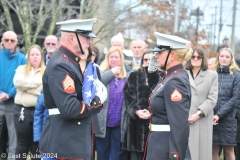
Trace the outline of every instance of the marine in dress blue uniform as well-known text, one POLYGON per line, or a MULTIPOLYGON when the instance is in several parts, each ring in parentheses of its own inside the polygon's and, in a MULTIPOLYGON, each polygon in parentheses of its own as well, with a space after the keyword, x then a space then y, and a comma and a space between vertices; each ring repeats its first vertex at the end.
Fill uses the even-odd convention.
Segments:
POLYGON ((148 140, 147 154, 146 159, 149 160, 185 160, 185 158, 190 159, 190 154, 188 148, 189 126, 188 118, 191 100, 191 92, 190 85, 187 72, 183 67, 181 63, 167 68, 168 58, 171 50, 186 48, 187 41, 181 38, 173 36, 163 34, 155 32, 155 35, 157 39, 157 47, 153 51, 160 55, 162 51, 168 50, 168 54, 166 59, 165 64, 162 68, 165 74, 163 75, 150 96, 149 101, 151 113, 152 113, 150 127, 150 134, 148 140))
MULTIPOLYGON (((62 40, 62 44, 49 61, 43 77, 43 89, 46 108, 49 110, 49 115, 47 118, 39 143, 39 150, 44 156, 54 158, 60 158, 88 160, 92 159, 94 151, 92 150, 93 144, 93 140, 92 131, 93 129, 91 115, 95 114, 100 112, 101 104, 102 102, 98 96, 94 97, 90 104, 85 104, 83 100, 82 89, 83 85, 83 72, 79 64, 80 60, 80 56, 71 49, 65 46, 62 40)), ((92 32, 92 27, 96 19, 90 19, 86 20, 70 20, 58 23, 57 24, 61 25, 61 31, 73 33, 72 38, 78 39, 79 48, 82 54, 84 54, 84 49, 77 34, 87 38, 92 38, 96 37, 92 32), (75 33, 77 37, 74 37, 75 33)))

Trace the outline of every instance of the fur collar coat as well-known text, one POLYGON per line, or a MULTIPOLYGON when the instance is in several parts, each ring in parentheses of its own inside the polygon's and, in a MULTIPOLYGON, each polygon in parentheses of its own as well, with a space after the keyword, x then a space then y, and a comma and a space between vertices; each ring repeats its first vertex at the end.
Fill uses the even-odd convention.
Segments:
POLYGON ((124 95, 124 101, 126 106, 127 118, 127 125, 126 129, 124 133, 123 144, 123 149, 130 151, 132 151, 143 152, 144 150, 145 145, 147 136, 149 132, 149 120, 144 119, 140 119, 135 113, 136 110, 146 109, 149 110, 148 101, 151 91, 147 84, 146 72, 139 70, 136 71, 131 73, 125 84, 123 91, 124 95))

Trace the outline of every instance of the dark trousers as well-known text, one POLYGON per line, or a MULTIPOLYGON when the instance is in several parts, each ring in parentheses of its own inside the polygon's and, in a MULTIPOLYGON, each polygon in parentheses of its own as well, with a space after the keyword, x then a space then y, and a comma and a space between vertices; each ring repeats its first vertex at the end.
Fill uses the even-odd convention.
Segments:
MULTIPOLYGON (((4 117, 4 120, 2 128, 2 133, 0 133, 0 152, 1 156, 3 152, 4 153, 7 155, 6 152, 7 154, 8 140, 8 131, 6 123, 6 119, 4 117)), ((4 158, 3 159, 8 159, 6 158, 8 157, 4 158)), ((1 160, 2 158, 3 157, 0 157, 1 160)))
POLYGON ((37 153, 38 143, 34 142, 33 139, 33 121, 34 111, 35 107, 24 107, 24 120, 22 121, 19 120, 20 113, 23 106, 15 104, 14 109, 14 123, 17 135, 17 146, 15 151, 15 155, 19 155, 20 156, 15 159, 18 160, 26 160, 26 156, 28 155, 28 152, 31 152, 31 155, 29 155, 31 159, 39 160, 41 159, 39 154, 37 153))
POLYGON ((134 160, 142 160, 143 158, 144 153, 143 152, 139 152, 131 151, 130 153, 131 157, 130 155, 131 158, 129 159, 134 160))
POLYGON ((101 138, 97 137, 95 139, 96 143, 97 159, 98 160, 127 160, 127 151, 122 150, 121 147, 121 130, 120 126, 118 127, 107 127, 106 130, 106 134, 105 138, 101 138))

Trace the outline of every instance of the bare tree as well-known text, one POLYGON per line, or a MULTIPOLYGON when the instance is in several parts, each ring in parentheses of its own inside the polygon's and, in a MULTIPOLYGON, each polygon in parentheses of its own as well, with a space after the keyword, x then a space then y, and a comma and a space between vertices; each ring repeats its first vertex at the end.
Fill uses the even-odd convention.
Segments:
MULTIPOLYGON (((168 34, 173 34, 174 30, 174 21, 175 11, 176 1, 174 0, 162 0, 154 1, 142 0, 142 3, 146 4, 145 5, 141 10, 132 11, 130 16, 128 17, 130 22, 131 22, 131 26, 136 25, 138 29, 140 34, 144 37, 146 42, 150 47, 154 46, 156 42, 155 41, 154 31, 160 32, 168 34)), ((183 3, 179 9, 179 25, 177 26, 181 26, 182 22, 186 20, 188 20, 188 12, 187 5, 186 7, 183 3)))
POLYGON ((13 32, 13 25, 10 14, 8 6, 6 1, 1 1, 1 2, 3 9, 1 12, 0 18, 1 16, 0 23, 8 30, 12 30, 13 32), (3 22, 6 21, 6 23, 3 22))
MULTIPOLYGON (((116 32, 137 27, 142 23, 144 26, 143 20, 140 16, 136 15, 131 15, 132 10, 144 5, 145 4, 150 2, 150 0, 140 1, 134 1, 130 3, 119 5, 116 0, 20 0, 1 0, 0 3, 1 4, 0 8, 2 9, 0 13, 0 24, 7 30, 13 30, 17 28, 22 28, 23 39, 27 50, 31 45, 36 43, 37 37, 38 39, 40 32, 44 38, 44 36, 56 33, 56 22, 75 18, 80 18, 82 19, 96 17, 98 18, 97 28, 95 28, 95 32, 98 36, 97 43, 111 36, 116 32), (17 21, 19 21, 20 26, 14 26, 12 17, 14 13, 17 17, 17 21), (132 19, 137 20, 135 25, 129 23, 130 18, 128 17, 132 17, 132 19), (71 4, 74 2, 75 6, 71 4)), ((146 17, 146 21, 150 19, 146 17)))
POLYGON ((95 43, 97 43, 105 39, 114 35, 115 33, 119 32, 123 32, 130 26, 126 25, 129 19, 129 11, 130 11, 135 8, 136 9, 141 6, 143 5, 143 3, 136 1, 137 2, 132 2, 129 4, 122 4, 122 6, 119 6, 119 5, 115 3, 111 3, 111 0, 105 2, 108 4, 102 4, 102 9, 101 11, 99 8, 98 13, 94 14, 98 17, 99 17, 100 23, 97 28, 96 33, 98 36, 97 42, 96 40, 95 43), (102 19, 102 23, 101 21, 102 19))
POLYGON ((23 38, 26 48, 28 48, 33 44, 35 44, 39 34, 43 27, 47 19, 50 19, 51 22, 48 29, 48 34, 52 34, 55 27, 55 24, 57 20, 59 12, 61 11, 63 6, 66 5, 72 1, 70 0, 69 1, 63 0, 51 0, 53 1, 49 2, 46 0, 20 0, 22 1, 16 0, 1 0, 1 5, 2 3, 4 13, 2 14, 1 15, 0 23, 7 29, 5 30, 14 30, 14 28, 11 16, 11 12, 9 12, 9 10, 13 11, 17 16, 20 26, 17 26, 22 28, 23 38))

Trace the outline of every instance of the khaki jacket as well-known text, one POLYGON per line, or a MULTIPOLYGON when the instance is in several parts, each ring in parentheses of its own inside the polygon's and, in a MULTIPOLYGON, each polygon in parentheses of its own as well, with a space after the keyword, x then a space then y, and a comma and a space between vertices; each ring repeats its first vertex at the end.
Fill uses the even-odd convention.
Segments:
POLYGON ((40 69, 36 70, 35 72, 33 68, 32 67, 28 75, 25 75, 24 70, 25 72, 25 66, 27 65, 20 65, 16 70, 16 72, 14 77, 13 82, 17 90, 16 93, 14 101, 17 104, 22 105, 26 107, 35 107, 36 105, 37 99, 42 89, 42 77, 40 73, 40 69))

